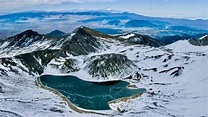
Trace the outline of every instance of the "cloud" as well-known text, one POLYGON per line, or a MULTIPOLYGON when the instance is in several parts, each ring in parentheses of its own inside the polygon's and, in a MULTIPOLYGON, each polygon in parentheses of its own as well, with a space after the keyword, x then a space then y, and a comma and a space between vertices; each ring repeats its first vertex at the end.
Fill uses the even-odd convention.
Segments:
POLYGON ((98 2, 111 2, 116 0, 0 0, 0 9, 8 9, 19 8, 27 6, 31 6, 45 4, 50 4, 48 5, 56 4, 60 4, 64 2, 80 3, 98 2))
POLYGON ((24 7, 29 5, 30 6, 44 4, 61 4, 63 2, 82 2, 82 0, 0 0, 1 3, 0 8, 1 9, 6 9, 19 8, 24 7))

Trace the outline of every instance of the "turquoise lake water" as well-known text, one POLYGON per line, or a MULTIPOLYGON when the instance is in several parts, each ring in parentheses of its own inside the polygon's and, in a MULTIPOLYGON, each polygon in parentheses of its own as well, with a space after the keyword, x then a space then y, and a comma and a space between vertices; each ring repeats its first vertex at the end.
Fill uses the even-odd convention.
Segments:
POLYGON ((73 104, 77 106, 85 109, 98 110, 106 110, 111 108, 108 106, 108 102, 119 98, 131 96, 135 94, 140 94, 146 90, 142 88, 138 89, 129 89, 125 87, 130 83, 123 81, 119 81, 99 82, 90 82, 82 80, 74 76, 57 76, 45 75, 40 77, 40 80, 42 84, 58 91, 67 97, 73 104))

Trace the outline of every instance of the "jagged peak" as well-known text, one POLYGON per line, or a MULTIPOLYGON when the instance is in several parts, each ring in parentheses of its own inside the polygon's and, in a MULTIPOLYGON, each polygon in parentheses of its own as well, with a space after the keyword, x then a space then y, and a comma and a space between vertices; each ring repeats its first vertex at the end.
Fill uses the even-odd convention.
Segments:
MULTIPOLYGON (((83 26, 79 26, 81 27, 78 27, 73 31, 74 33, 82 31, 86 31, 84 30, 87 29, 87 27, 83 26)), ((89 29, 90 28, 88 28, 88 29, 89 29)))
POLYGON ((9 44, 8 46, 14 46, 21 47, 30 45, 31 43, 40 39, 42 39, 43 36, 37 32, 32 30, 27 30, 14 36, 10 37, 5 40, 5 41, 10 43, 9 44))
POLYGON ((37 32, 32 30, 27 30, 17 35, 23 35, 32 36, 36 36, 41 35, 37 32))
POLYGON ((72 32, 75 33, 87 35, 99 37, 106 38, 116 38, 110 35, 106 34, 105 34, 90 28, 85 26, 81 26, 77 28, 72 32))
POLYGON ((30 37, 41 36, 38 32, 31 30, 27 30, 23 32, 11 37, 7 38, 7 40, 11 40, 11 38, 18 39, 20 39, 24 37, 30 37))
MULTIPOLYGON (((95 32, 95 31, 95 30, 92 29, 88 27, 85 26, 81 26, 77 28, 72 32, 76 32, 74 33, 79 32, 77 33, 81 32, 85 32, 90 34, 91 31, 95 32)), ((96 32, 100 33, 97 31, 96 32)))

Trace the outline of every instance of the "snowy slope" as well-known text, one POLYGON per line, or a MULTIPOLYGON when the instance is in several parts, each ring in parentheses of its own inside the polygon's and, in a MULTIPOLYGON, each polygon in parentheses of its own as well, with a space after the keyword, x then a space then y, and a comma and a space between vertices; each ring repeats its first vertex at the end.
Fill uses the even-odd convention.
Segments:
MULTIPOLYGON (((142 45, 132 45, 121 42, 117 40, 110 40, 110 36, 106 38, 102 36, 94 35, 94 39, 99 39, 106 48, 94 52, 90 52, 85 55, 72 55, 71 53, 57 54, 58 56, 53 57, 46 62, 43 61, 50 55, 47 51, 42 53, 42 48, 38 54, 34 54, 33 59, 35 60, 34 65, 39 65, 37 68, 36 66, 28 67, 29 63, 24 61, 24 54, 19 57, 18 53, 19 49, 13 51, 17 54, 7 54, 3 53, 0 60, 0 116, 22 117, 31 116, 37 117, 42 116, 46 117, 69 116, 75 117, 80 116, 90 116, 105 116, 93 113, 81 114, 68 107, 66 103, 60 96, 56 95, 50 91, 40 88, 36 83, 36 77, 45 74, 50 74, 75 75, 85 80, 92 81, 114 80, 118 79, 125 80, 138 87, 139 88, 144 88, 148 91, 144 93, 139 97, 133 98, 126 101, 119 101, 110 104, 113 110, 103 111, 96 111, 96 112, 118 116, 130 117, 134 116, 155 117, 155 116, 162 117, 172 116, 185 117, 208 116, 208 91, 207 87, 208 83, 208 77, 207 73, 208 67, 208 46, 194 46, 190 44, 186 40, 177 42, 166 46, 156 48, 154 47, 142 45), (104 69, 99 68, 95 73, 101 72, 108 74, 97 77, 97 75, 93 75, 91 71, 95 67, 92 67, 95 60, 100 60, 99 65, 95 64, 95 66, 108 65, 106 61, 110 62, 112 69, 117 65, 116 67, 122 67, 119 71, 112 73, 104 69), (40 67, 43 72, 39 74, 35 72, 31 75, 29 72, 31 68, 33 70, 40 67), (126 62, 123 67, 119 66, 121 62, 126 62), (111 58, 116 59, 114 62, 111 58), (118 112, 119 110, 123 113, 118 112)), ((21 50, 21 54, 26 53, 28 54, 39 49, 32 50, 30 46, 28 49, 21 50)), ((55 46, 52 47, 46 47, 54 52, 54 47, 61 49, 55 46)))
POLYGON ((123 114, 123 116, 134 116, 135 114, 141 116, 165 116, 163 117, 170 116, 190 117, 203 116, 208 116, 207 109, 208 111, 208 93, 207 89, 208 81, 208 77, 207 73, 208 67, 208 60, 207 51, 208 47, 198 48, 198 49, 194 46, 190 45, 185 47, 189 48, 190 51, 181 49, 181 53, 177 47, 181 48, 181 46, 187 41, 183 41, 167 46, 163 49, 169 49, 170 47, 174 47, 173 51, 176 51, 175 55, 172 58, 168 63, 168 67, 162 67, 168 62, 161 62, 161 64, 158 64, 158 61, 153 60, 152 62, 148 62, 142 61, 148 66, 153 67, 153 66, 157 68, 157 71, 153 72, 149 71, 142 72, 150 75, 150 78, 142 78, 140 83, 134 83, 139 87, 144 87, 147 89, 147 93, 143 94, 141 98, 137 98, 128 102, 129 103, 124 103, 120 102, 112 104, 115 110, 119 107, 121 111, 122 110, 128 111, 123 114), (176 66, 183 67, 181 75, 175 77, 171 76, 169 72, 165 73, 159 73, 163 70, 171 68, 176 66), (186 57, 186 59, 183 58, 186 57))

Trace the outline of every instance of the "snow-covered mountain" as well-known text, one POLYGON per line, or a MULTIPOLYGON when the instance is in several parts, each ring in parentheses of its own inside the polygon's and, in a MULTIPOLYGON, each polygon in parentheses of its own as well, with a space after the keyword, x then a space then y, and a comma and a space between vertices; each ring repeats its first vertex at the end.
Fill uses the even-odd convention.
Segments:
MULTIPOLYGON (((39 34, 35 31, 29 30, 12 37, 8 38, 0 43, 0 115, 15 117, 30 116, 37 117, 42 116, 46 117, 53 116, 96 116, 123 116, 127 117, 134 116, 172 116, 185 117, 208 116, 207 110, 208 108, 208 88, 207 90, 208 77, 207 73, 208 67, 208 46, 195 46, 190 44, 188 40, 181 40, 166 46, 161 42, 150 37, 131 33, 114 36, 98 32, 87 27, 82 26, 76 29, 71 33, 67 35, 59 37, 53 37, 39 34), (99 81, 124 80, 139 88, 144 88, 148 91, 139 96, 125 99, 120 99, 108 102, 112 110, 104 111, 91 111, 87 113, 80 113, 68 107, 67 103, 57 94, 41 88, 36 81, 37 77, 44 74, 66 74, 74 75, 84 80, 91 81, 99 81)), ((201 37, 200 41, 205 39, 201 37)))
POLYGON ((157 47, 158 47, 166 45, 162 42, 156 39, 149 37, 151 36, 136 34, 130 33, 126 33, 128 34, 123 34, 118 36, 127 40, 132 43, 137 44, 141 44, 150 46, 157 47))

